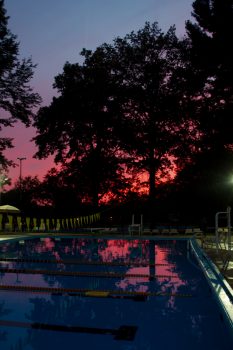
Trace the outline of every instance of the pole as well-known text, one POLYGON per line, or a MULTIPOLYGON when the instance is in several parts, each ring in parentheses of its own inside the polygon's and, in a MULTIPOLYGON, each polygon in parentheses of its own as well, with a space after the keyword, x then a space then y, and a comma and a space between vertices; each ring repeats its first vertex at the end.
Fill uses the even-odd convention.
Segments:
POLYGON ((132 214, 132 225, 134 225, 134 214, 132 214))
POLYGON ((140 225, 141 225, 140 230, 140 234, 143 234, 143 214, 141 214, 141 218, 140 225))
POLYGON ((229 205, 227 208, 227 224, 228 230, 227 234, 228 246, 228 250, 231 250, 231 208, 229 205))
POLYGON ((20 192, 20 202, 22 202, 22 161, 27 159, 25 158, 27 157, 20 157, 16 158, 20 161, 19 167, 20 166, 19 182, 20 192))

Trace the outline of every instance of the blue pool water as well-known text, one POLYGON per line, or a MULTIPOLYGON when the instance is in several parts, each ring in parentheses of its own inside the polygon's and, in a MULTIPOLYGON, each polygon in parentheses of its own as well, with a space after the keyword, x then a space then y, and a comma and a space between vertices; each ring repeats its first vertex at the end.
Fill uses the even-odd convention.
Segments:
POLYGON ((36 238, 24 240, 0 243, 0 349, 5 350, 88 349, 153 350, 151 349, 227 350, 233 348, 229 327, 206 278, 201 269, 189 243, 184 240, 143 240, 76 238, 36 238))

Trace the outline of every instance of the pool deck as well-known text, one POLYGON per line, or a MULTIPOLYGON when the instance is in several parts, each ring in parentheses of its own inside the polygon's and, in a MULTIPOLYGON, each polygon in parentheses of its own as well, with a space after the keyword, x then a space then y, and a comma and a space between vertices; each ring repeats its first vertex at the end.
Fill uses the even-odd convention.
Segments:
MULTIPOLYGON (((213 236, 206 235, 204 240, 198 236, 196 239, 201 248, 203 249, 206 254, 212 261, 225 278, 233 290, 233 249, 229 252, 226 246, 221 245, 221 246, 217 251, 215 244, 213 240, 213 236)), ((18 238, 22 239, 28 237, 35 237, 35 233, 6 233, 0 232, 0 242, 6 240, 18 238)), ((90 236, 90 234, 84 233, 79 234, 63 233, 60 234, 56 233, 40 233, 40 236, 45 236, 49 237, 56 236, 76 236, 74 237, 81 236, 90 236)), ((194 236, 186 236, 179 235, 177 236, 172 236, 173 239, 180 238, 190 238, 194 236)), ((119 234, 113 234, 112 232, 111 237, 114 238, 122 238, 119 234)), ((171 235, 166 236, 165 235, 161 236, 156 236, 156 238, 167 238, 165 237, 171 238, 171 235)), ((139 237, 141 238, 149 238, 153 237, 150 235, 144 235, 139 237)), ((101 237, 108 237, 109 239, 110 234, 100 234, 101 237)), ((127 238, 132 238, 132 235, 124 235, 123 238, 127 238)), ((138 238, 136 234, 133 238, 138 238)))
POLYGON ((206 248, 204 246, 204 250, 209 258, 210 258, 217 267, 219 271, 220 271, 227 281, 233 290, 233 252, 232 250, 230 255, 227 249, 222 248, 217 252, 215 247, 210 248, 212 247, 206 248), (227 266, 225 269, 225 265, 227 261, 227 266))

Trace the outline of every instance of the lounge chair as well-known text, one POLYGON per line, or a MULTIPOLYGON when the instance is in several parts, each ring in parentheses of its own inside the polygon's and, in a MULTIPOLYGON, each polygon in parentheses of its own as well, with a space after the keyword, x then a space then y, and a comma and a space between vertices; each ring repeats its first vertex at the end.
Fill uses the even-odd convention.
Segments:
POLYGON ((191 228, 186 228, 185 231, 185 235, 193 235, 193 229, 191 228))
POLYGON ((174 228, 173 228, 171 229, 170 230, 170 234, 173 235, 178 235, 178 230, 174 228))

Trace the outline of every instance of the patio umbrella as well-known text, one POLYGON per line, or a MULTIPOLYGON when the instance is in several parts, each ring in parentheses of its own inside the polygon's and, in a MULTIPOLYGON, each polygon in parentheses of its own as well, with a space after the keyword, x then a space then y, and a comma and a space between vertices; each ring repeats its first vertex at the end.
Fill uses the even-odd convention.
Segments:
POLYGON ((0 213, 9 213, 7 214, 16 213, 20 213, 20 209, 17 208, 13 206, 9 205, 3 205, 1 206, 0 207, 0 213))

